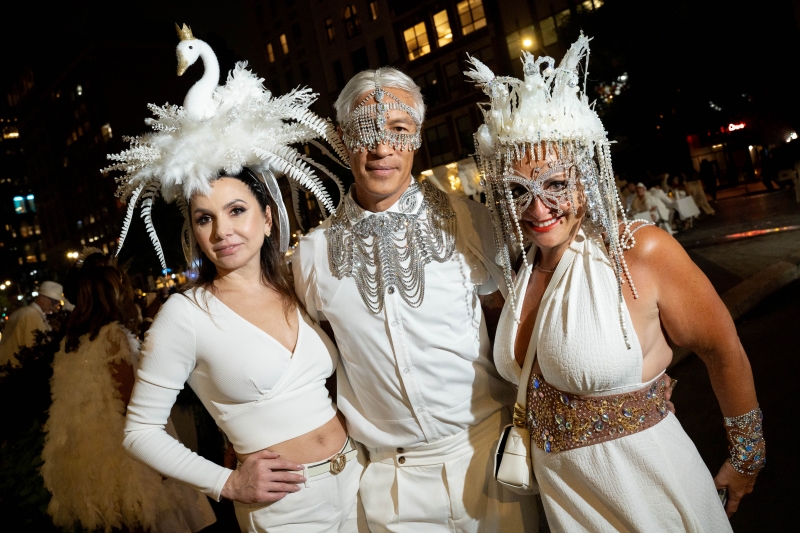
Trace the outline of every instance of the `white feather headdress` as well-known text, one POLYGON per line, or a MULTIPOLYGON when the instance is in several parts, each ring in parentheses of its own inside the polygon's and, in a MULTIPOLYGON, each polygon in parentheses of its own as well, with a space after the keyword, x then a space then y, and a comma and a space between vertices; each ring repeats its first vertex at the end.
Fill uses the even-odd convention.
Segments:
POLYGON ((513 306, 518 305, 513 299, 512 271, 516 257, 524 245, 507 177, 512 175, 512 166, 528 156, 533 160, 567 160, 576 168, 586 200, 587 222, 607 237, 610 256, 614 265, 619 287, 620 314, 627 343, 627 337, 622 310, 621 284, 624 276, 630 281, 623 257, 623 244, 619 236, 619 217, 625 222, 625 215, 618 196, 612 168, 607 134, 586 93, 590 39, 582 35, 573 43, 558 66, 551 57, 536 57, 524 51, 522 57, 524 80, 511 77, 498 77, 485 65, 475 58, 469 57, 472 69, 463 73, 489 96, 490 101, 480 105, 485 120, 475 135, 476 159, 486 185, 487 205, 493 215, 498 261, 504 268, 513 306))
MULTIPOLYGON (((129 201, 117 252, 121 249, 130 226, 136 205, 142 204, 142 215, 162 265, 166 269, 163 252, 152 223, 151 211, 153 200, 160 193, 167 202, 177 201, 186 218, 182 238, 187 260, 193 246, 186 203, 193 194, 210 192, 210 183, 220 176, 220 172, 236 176, 245 166, 260 174, 266 187, 279 207, 282 252, 288 247, 288 221, 274 174, 288 176, 295 197, 298 185, 316 195, 324 215, 332 212, 336 207, 314 170, 318 170, 334 180, 343 199, 344 190, 337 177, 326 168, 291 146, 300 143, 313 143, 330 155, 315 139, 324 138, 342 159, 345 153, 331 122, 316 115, 308 109, 318 96, 308 88, 291 90, 288 94, 276 97, 263 87, 263 80, 247 69, 247 62, 239 62, 229 74, 225 85, 217 87, 215 79, 202 96, 196 93, 202 79, 189 92, 183 106, 148 104, 155 117, 145 121, 154 131, 140 136, 124 138, 130 142, 130 148, 120 153, 106 156, 117 163, 102 171, 122 171, 124 175, 118 178, 118 196, 129 201)), ((192 51, 199 50, 208 74, 218 76, 216 57, 206 43, 193 37, 185 25, 179 32, 181 43, 178 48, 179 74, 186 68, 186 42, 190 42, 192 51)))

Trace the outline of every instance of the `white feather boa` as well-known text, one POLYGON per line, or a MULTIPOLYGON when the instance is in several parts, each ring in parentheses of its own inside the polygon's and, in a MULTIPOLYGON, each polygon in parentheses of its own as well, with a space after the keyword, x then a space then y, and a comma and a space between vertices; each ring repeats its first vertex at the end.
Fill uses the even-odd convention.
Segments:
POLYGON ((111 364, 125 362, 135 367, 138 356, 138 341, 116 322, 103 327, 94 341, 83 335, 77 352, 65 353, 63 341, 61 350, 55 355, 51 383, 52 403, 45 429, 46 433, 41 474, 47 488, 53 495, 47 510, 56 526, 71 529, 78 522, 84 529, 109 531, 113 528, 140 527, 153 532, 189 532, 193 530, 176 510, 197 504, 198 500, 191 501, 193 491, 177 490, 175 482, 163 481, 161 475, 130 458, 122 447, 125 408, 111 373, 111 364))

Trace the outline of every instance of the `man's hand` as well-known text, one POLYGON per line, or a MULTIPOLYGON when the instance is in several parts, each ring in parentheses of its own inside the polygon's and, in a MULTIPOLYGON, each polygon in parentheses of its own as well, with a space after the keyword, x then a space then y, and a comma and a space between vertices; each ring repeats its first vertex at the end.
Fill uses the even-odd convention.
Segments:
POLYGON ((292 471, 302 471, 304 467, 300 464, 280 459, 280 454, 267 450, 262 450, 247 457, 240 467, 230 475, 221 492, 222 497, 243 503, 260 503, 277 501, 283 498, 289 493, 300 491, 299 484, 304 483, 306 478, 292 471))
POLYGON ((757 475, 752 475, 742 474, 736 471, 731 465, 729 461, 725 462, 717 475, 714 479, 715 485, 718 489, 728 488, 728 499, 725 510, 729 518, 737 511, 739 503, 744 496, 751 493, 753 490, 757 475))

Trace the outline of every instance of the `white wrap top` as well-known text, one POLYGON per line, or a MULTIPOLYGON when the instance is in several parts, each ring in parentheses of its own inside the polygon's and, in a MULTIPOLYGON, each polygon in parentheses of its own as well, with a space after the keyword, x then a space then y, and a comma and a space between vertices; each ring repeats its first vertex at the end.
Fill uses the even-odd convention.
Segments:
POLYGON ((239 454, 252 453, 307 433, 323 425, 335 416, 336 409, 325 386, 326 379, 331 376, 338 363, 338 351, 324 332, 299 310, 299 330, 294 354, 272 337, 234 312, 208 291, 198 289, 182 295, 172 295, 161 309, 145 337, 142 358, 128 410, 124 445, 134 457, 168 477, 184 482, 217 499, 231 471, 199 456, 168 435, 164 428, 171 409, 180 390, 187 381, 239 454))

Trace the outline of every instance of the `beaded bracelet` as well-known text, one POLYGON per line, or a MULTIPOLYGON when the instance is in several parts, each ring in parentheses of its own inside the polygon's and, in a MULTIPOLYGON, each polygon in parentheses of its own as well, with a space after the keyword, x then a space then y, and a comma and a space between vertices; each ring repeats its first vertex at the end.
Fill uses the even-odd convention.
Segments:
POLYGON ((764 466, 766 461, 765 452, 765 444, 762 425, 763 415, 759 407, 747 413, 733 417, 724 417, 724 421, 730 446, 729 450, 731 455, 730 463, 737 472, 749 475, 756 475, 764 466))

